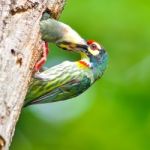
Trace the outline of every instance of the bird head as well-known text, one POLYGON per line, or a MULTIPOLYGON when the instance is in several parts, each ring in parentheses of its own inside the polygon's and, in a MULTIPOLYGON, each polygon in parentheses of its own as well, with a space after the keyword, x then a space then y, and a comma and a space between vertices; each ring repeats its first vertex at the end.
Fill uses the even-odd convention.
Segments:
POLYGON ((99 44, 93 40, 87 40, 86 45, 78 45, 80 49, 78 52, 81 54, 81 59, 82 59, 90 66, 96 68, 94 67, 98 68, 96 67, 100 68, 101 71, 106 69, 108 62, 108 55, 104 48, 99 44))
POLYGON ((98 58, 96 59, 103 57, 105 55, 107 55, 107 53, 103 47, 98 43, 93 40, 87 40, 86 44, 82 45, 77 45, 78 49, 77 51, 75 50, 73 50, 82 54, 80 55, 85 55, 90 58, 98 58))
POLYGON ((98 64, 107 62, 108 58, 107 52, 105 50, 102 46, 93 40, 88 40, 84 42, 83 42, 79 44, 80 43, 76 43, 68 42, 64 41, 60 43, 59 44, 58 46, 66 50, 75 52, 80 54, 81 55, 81 59, 87 60, 85 61, 87 62, 96 64, 94 65, 98 65, 98 64))
POLYGON ((90 54, 95 56, 99 54, 99 53, 102 48, 98 43, 93 40, 87 40, 89 41, 85 41, 81 43, 77 43, 65 41, 57 43, 57 45, 61 48, 65 50, 71 51, 79 53, 85 53, 90 54))

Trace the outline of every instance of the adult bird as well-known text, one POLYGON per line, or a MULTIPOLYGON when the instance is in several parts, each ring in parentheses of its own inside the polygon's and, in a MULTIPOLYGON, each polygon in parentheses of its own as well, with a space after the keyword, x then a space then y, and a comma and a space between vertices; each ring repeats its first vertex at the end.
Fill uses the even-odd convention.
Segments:
MULTIPOLYGON (((79 44, 75 44, 76 48, 74 51, 80 53, 81 57, 82 58, 78 61, 65 61, 53 67, 52 67, 45 71, 40 73, 35 73, 34 77, 29 88, 25 101, 25 106, 31 105, 32 104, 47 103, 65 100, 75 97, 79 95, 89 88, 92 84, 102 76, 107 66, 108 60, 108 56, 106 51, 96 42, 92 40, 89 40, 85 45, 79 44), (80 49, 78 51, 77 48, 78 48, 80 49)), ((65 46, 63 47, 67 49, 67 46, 63 45, 65 46)))

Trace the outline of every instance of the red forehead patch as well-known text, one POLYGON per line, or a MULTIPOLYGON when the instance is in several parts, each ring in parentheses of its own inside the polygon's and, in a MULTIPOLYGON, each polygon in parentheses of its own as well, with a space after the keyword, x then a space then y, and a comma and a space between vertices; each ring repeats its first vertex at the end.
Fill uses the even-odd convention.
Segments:
POLYGON ((93 40, 87 40, 87 44, 90 45, 96 41, 93 40))

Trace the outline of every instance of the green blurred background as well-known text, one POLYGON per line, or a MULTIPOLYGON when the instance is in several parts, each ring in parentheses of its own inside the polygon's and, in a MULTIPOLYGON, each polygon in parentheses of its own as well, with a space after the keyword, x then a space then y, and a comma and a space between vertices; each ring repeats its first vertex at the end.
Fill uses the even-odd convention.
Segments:
MULTIPOLYGON (((109 65, 102 79, 97 82, 88 90, 80 96, 71 100, 62 102, 37 106, 32 106, 23 110, 19 121, 18 123, 13 141, 10 149, 13 150, 150 150, 150 51, 149 47, 150 39, 150 1, 146 0, 141 1, 137 0, 68 0, 67 4, 61 16, 60 20, 70 25, 82 35, 85 39, 94 39, 99 42, 105 47, 109 54, 109 65)), ((49 56, 48 66, 54 65, 67 59, 74 60, 78 58, 78 56, 61 50, 53 45, 50 45, 52 50, 49 56)))

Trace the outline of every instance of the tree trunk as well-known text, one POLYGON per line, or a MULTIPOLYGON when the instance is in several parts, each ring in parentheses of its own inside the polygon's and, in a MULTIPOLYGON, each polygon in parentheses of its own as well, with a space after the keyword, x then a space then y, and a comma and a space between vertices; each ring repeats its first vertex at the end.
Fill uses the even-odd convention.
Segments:
MULTIPOLYGON (((0 150, 5 150, 9 149, 12 137, 14 133, 16 123, 18 119, 28 87, 29 82, 32 74, 33 66, 40 56, 41 50, 40 51, 41 45, 41 41, 40 37, 39 24, 40 19, 47 6, 47 0, 0 0, 0 150)), ((62 10, 65 2, 65 0, 49 0, 48 4, 48 8, 50 12, 54 18, 58 18, 58 17, 62 10)))

